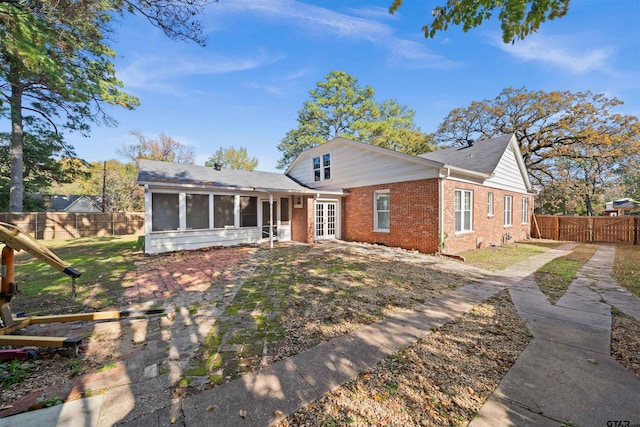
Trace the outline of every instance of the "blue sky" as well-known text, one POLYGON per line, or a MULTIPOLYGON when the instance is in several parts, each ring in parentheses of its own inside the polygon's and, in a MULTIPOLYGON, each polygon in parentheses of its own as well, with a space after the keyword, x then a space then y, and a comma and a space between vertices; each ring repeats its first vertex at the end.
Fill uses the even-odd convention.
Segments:
POLYGON ((492 20, 466 33, 455 27, 426 40, 420 28, 430 21, 431 6, 444 0, 406 2, 394 16, 387 13, 391 0, 367 1, 222 0, 208 8, 203 22, 209 40, 206 47, 170 40, 140 18, 126 18, 119 23, 113 47, 117 53, 116 67, 127 91, 140 98, 141 104, 136 110, 108 109, 118 122, 118 127, 94 127, 90 138, 67 135, 79 157, 92 162, 117 158, 117 148, 137 140, 128 133, 135 130, 153 138, 162 132, 194 148, 200 166, 220 147, 246 146, 250 155, 259 157, 259 170, 274 171, 279 154, 276 147, 287 131, 296 126, 297 113, 311 90, 332 70, 344 70, 375 90, 377 100, 394 99, 416 111, 416 124, 425 132, 432 132, 452 109, 495 97, 506 87, 551 91, 590 91, 625 101, 617 112, 640 116, 640 2, 635 0, 572 0, 567 16, 543 24, 539 32, 513 45, 502 43, 499 22, 492 20))

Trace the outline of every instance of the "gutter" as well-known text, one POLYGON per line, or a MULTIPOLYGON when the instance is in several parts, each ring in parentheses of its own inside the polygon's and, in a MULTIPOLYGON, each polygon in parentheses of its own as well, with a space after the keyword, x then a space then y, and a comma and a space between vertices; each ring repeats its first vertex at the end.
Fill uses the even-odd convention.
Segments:
MULTIPOLYGON (((295 190, 295 189, 268 188, 254 187, 228 186, 216 186, 192 184, 184 184, 161 182, 136 181, 137 184, 144 185, 147 189, 149 186, 179 189, 188 189, 213 190, 236 191, 254 192, 275 193, 298 194, 303 194, 314 195, 318 193, 318 190, 306 189, 295 190)), ((322 194, 339 195, 344 195, 345 193, 339 190, 322 190, 322 194)))

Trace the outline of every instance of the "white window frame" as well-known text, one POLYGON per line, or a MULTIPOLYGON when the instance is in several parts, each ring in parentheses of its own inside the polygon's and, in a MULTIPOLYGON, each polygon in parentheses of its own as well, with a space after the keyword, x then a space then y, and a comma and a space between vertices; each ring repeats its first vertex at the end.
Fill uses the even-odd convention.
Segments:
POLYGON ((456 234, 467 233, 473 231, 473 190, 456 189, 454 195, 454 230, 456 234), (456 222, 456 213, 460 211, 460 225, 459 230, 456 222), (465 195, 469 195, 469 205, 467 210, 465 204, 466 199, 465 195), (468 217, 469 228, 465 228, 466 218, 468 217))
POLYGON ((373 204, 374 227, 374 231, 379 232, 390 232, 390 209, 391 203, 390 196, 390 192, 387 188, 386 190, 380 190, 374 191, 373 204), (378 210, 377 202, 379 195, 387 195, 389 202, 389 210, 378 210), (389 215, 389 228, 380 228, 378 222, 379 222, 378 218, 380 212, 387 212, 389 215))
POLYGON ((327 181, 331 179, 331 153, 327 152, 318 156, 312 157, 312 170, 313 178, 314 182, 327 181), (325 165, 325 157, 328 157, 328 165, 325 165), (315 162, 317 158, 318 162, 318 166, 317 168, 315 162), (328 170, 329 178, 325 178, 328 170), (316 178, 316 172, 320 175, 316 178))
POLYGON ((294 200, 293 207, 296 208, 302 208, 303 206, 303 199, 302 195, 295 195, 293 196, 294 200))
POLYGON ((509 227, 513 225, 513 197, 510 195, 505 195, 504 198, 504 225, 505 227, 509 227))
POLYGON ((522 207, 521 220, 522 224, 528 224, 528 202, 529 202, 528 198, 524 197, 523 199, 522 197, 522 207))
POLYGON ((492 217, 494 216, 494 196, 493 192, 488 192, 487 199, 487 204, 488 202, 487 209, 487 216, 492 217))

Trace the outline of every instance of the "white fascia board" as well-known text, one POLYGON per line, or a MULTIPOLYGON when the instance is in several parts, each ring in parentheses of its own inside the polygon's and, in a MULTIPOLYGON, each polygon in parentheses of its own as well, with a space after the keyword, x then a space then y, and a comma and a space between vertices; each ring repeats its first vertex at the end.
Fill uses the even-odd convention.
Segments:
MULTIPOLYGON (((182 184, 178 185, 174 183, 163 183, 155 182, 137 181, 138 184, 147 186, 151 188, 157 188, 177 190, 177 191, 186 189, 195 190, 208 190, 206 191, 218 190, 234 192, 240 191, 245 192, 283 193, 296 194, 316 194, 318 190, 306 189, 295 190, 291 189, 268 188, 250 187, 226 186, 196 185, 198 184, 182 184)), ((331 191, 327 193, 339 195, 344 193, 341 191, 331 191)))
POLYGON ((528 171, 524 162, 522 154, 520 150, 518 142, 514 134, 511 139, 509 145, 516 157, 516 161, 528 192, 533 192, 532 185, 530 181, 528 171))
POLYGON ((441 169, 440 173, 441 177, 450 178, 451 176, 450 172, 453 172, 457 174, 475 178, 479 178, 485 180, 491 178, 494 174, 490 174, 473 171, 466 169, 448 165, 444 165, 441 169), (443 170, 446 171, 448 172, 443 172, 443 170))

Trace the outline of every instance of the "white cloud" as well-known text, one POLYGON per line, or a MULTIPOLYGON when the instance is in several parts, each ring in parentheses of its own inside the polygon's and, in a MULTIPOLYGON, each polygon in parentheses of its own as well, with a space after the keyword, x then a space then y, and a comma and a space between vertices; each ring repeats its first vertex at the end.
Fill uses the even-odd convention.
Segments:
POLYGON ((389 15, 381 8, 355 9, 347 9, 358 17, 293 0, 235 0, 212 5, 212 14, 226 13, 252 13, 257 14, 266 19, 276 19, 296 26, 325 38, 330 35, 346 38, 357 41, 364 41, 372 43, 386 50, 394 62, 412 66, 425 67, 449 67, 456 64, 440 55, 433 53, 422 44, 398 37, 395 33, 394 28, 387 24, 376 21, 376 19, 386 19, 389 15), (410 60, 413 64, 406 64, 410 60))
POLYGON ((117 74, 127 88, 144 89, 168 93, 174 93, 174 81, 193 76, 223 74, 254 69, 264 65, 273 63, 282 59, 282 55, 270 55, 262 50, 252 56, 238 57, 227 57, 216 55, 194 58, 193 56, 179 55, 151 56, 139 57, 117 74))
POLYGON ((261 90, 271 94, 277 95, 281 95, 282 93, 282 89, 274 85, 263 84, 252 82, 246 82, 248 83, 244 83, 244 86, 255 89, 261 90))
POLYGON ((588 38, 571 38, 563 36, 543 36, 539 34, 529 37, 512 45, 503 43, 499 41, 494 42, 495 46, 521 60, 545 63, 561 68, 573 74, 582 74, 592 71, 608 72, 611 68, 609 64, 614 50, 609 47, 603 47, 595 48, 582 46, 582 41, 588 38))

